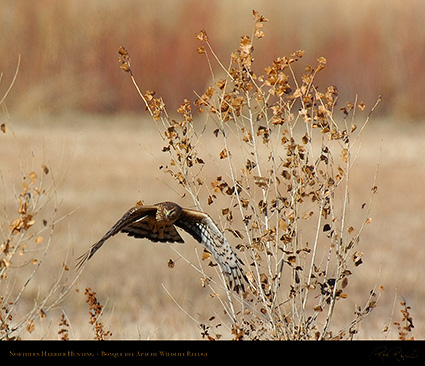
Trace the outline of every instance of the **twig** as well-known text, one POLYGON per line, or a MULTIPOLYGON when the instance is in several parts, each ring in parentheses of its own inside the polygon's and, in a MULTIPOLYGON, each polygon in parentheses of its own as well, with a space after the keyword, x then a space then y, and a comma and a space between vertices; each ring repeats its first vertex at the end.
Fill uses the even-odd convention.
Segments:
POLYGON ((12 88, 17 78, 19 71, 21 59, 21 55, 18 55, 18 59, 16 68, 15 73, 11 82, 8 88, 0 101, 0 105, 1 104, 4 102, 12 88))

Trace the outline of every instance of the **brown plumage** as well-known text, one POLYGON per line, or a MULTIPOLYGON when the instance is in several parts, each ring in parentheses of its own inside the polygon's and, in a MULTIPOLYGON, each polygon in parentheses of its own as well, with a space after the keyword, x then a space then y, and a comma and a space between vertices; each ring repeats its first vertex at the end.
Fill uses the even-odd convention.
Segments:
POLYGON ((245 275, 241 266, 241 261, 237 256, 223 234, 208 215, 200 211, 183 208, 172 202, 164 202, 153 205, 144 205, 138 204, 127 211, 117 223, 96 243, 83 255, 79 259, 79 267, 93 256, 96 251, 103 245, 106 240, 120 232, 127 233, 128 236, 132 236, 136 238, 146 238, 155 242, 183 243, 184 241, 178 232, 176 226, 184 230, 192 236, 212 254, 226 278, 228 282, 229 288, 233 288, 237 292, 244 291, 244 283, 245 275))

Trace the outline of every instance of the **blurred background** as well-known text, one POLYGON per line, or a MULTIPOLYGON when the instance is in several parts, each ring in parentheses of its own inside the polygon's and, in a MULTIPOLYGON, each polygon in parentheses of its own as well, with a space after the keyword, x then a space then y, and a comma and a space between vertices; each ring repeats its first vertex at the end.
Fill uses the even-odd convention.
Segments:
POLYGON ((425 103, 420 101, 425 81, 423 66, 425 55, 425 29, 423 22, 425 3, 420 0, 373 0, 355 0, 289 1, 281 0, 255 1, 143 0, 88 0, 83 2, 70 0, 0 0, 0 70, 4 74, 0 88, 6 88, 13 75, 18 55, 23 57, 18 81, 8 99, 8 106, 17 111, 29 113, 35 110, 50 113, 58 113, 69 110, 90 113, 115 113, 141 111, 142 105, 131 84, 118 68, 117 51, 121 44, 131 53, 133 70, 143 90, 155 90, 173 110, 185 98, 194 99, 193 91, 202 92, 209 81, 209 70, 204 58, 194 51, 201 45, 195 38, 195 33, 205 29, 217 54, 226 65, 230 52, 239 47, 239 36, 252 33, 252 10, 256 9, 270 20, 265 26, 266 37, 256 43, 256 73, 261 74, 264 67, 276 57, 285 55, 300 49, 306 50, 305 62, 315 64, 317 58, 323 56, 329 61, 321 76, 322 86, 336 85, 341 92, 340 101, 353 100, 356 94, 368 105, 375 102, 379 94, 384 97, 378 113, 412 119, 421 118, 425 111, 425 103))
MULTIPOLYGON (((142 198, 147 204, 172 199, 184 206, 192 204, 181 189, 157 167, 168 164, 168 155, 159 153, 163 144, 128 76, 119 69, 118 50, 121 44, 130 52, 132 69, 142 91, 153 90, 162 97, 172 113, 185 98, 195 100, 194 91, 202 94, 211 81, 210 71, 204 56, 195 51, 201 44, 194 35, 204 28, 218 57, 227 66, 232 52, 239 47, 240 36, 253 34, 253 8, 270 20, 264 25, 265 38, 255 41, 254 70, 258 75, 276 58, 301 49, 307 51, 295 70, 300 76, 306 64, 316 65, 318 57, 325 57, 328 63, 315 80, 321 89, 333 84, 339 89, 339 106, 357 98, 367 104, 358 126, 381 94, 383 99, 365 130, 351 179, 352 187, 353 217, 362 219, 361 203, 368 199, 379 161, 378 190, 371 213, 373 220, 362 237, 360 250, 364 253, 364 262, 350 283, 351 292, 337 322, 344 325, 351 320, 355 306, 364 304, 372 287, 382 285, 386 288, 377 309, 368 318, 359 338, 397 338, 397 330, 389 335, 381 331, 400 318, 399 304, 401 296, 411 305, 416 339, 425 335, 424 278, 423 224, 425 220, 425 195, 421 184, 424 180, 425 130, 424 122, 425 104, 422 100, 425 82, 425 2, 421 0, 323 0, 319 1, 259 0, 178 0, 0 0, 0 97, 4 94, 13 78, 19 55, 21 59, 19 74, 0 115, 0 124, 7 124, 7 133, 0 133, 0 170, 2 185, 0 197, 8 221, 16 216, 16 194, 21 191, 23 175, 40 170, 42 163, 49 167, 61 216, 73 213, 55 227, 53 253, 46 258, 44 273, 23 294, 19 310, 23 313, 33 307, 35 297, 48 291, 49 281, 66 258, 69 267, 132 205, 142 198)), ((201 323, 217 310, 216 303, 204 300, 209 296, 199 284, 199 276, 180 260, 172 271, 166 266, 169 259, 178 260, 178 255, 171 248, 116 236, 87 266, 78 281, 78 292, 72 293, 60 307, 71 322, 71 338, 91 338, 84 293, 84 287, 92 287, 105 305, 106 323, 116 339, 201 338, 198 326, 176 306, 176 302, 201 323), (172 290, 173 300, 162 287, 172 290)), ((49 318, 30 335, 34 338, 57 338, 58 316, 49 318)), ((16 271, 9 288, 18 293, 26 278, 16 271)), ((196 262, 191 243, 178 249, 196 262)))

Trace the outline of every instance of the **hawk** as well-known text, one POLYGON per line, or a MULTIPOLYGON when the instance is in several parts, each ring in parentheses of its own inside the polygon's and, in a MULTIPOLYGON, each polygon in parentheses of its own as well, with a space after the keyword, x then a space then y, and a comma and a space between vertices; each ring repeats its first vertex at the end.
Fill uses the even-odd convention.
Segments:
POLYGON ((188 233, 200 243, 212 254, 226 278, 229 288, 234 289, 238 294, 241 289, 244 293, 244 281, 246 277, 241 266, 242 262, 237 256, 223 234, 209 216, 205 213, 195 210, 183 208, 174 202, 164 202, 152 205, 143 205, 139 203, 135 206, 129 209, 121 218, 99 241, 92 245, 90 249, 77 260, 79 260, 78 267, 90 259, 106 240, 120 232, 136 238, 146 238, 154 242, 185 243, 177 230, 176 226, 182 229, 188 233))

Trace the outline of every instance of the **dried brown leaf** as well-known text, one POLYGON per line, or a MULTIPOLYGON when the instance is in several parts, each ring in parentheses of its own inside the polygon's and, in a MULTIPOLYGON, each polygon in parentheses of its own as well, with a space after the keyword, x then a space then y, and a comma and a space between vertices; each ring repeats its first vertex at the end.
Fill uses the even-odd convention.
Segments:
POLYGON ((229 153, 227 149, 224 149, 220 152, 219 157, 220 155, 220 159, 224 159, 228 157, 229 155, 229 153))
POLYGON ((204 249, 202 254, 202 258, 200 259, 205 260, 206 260, 210 258, 211 257, 211 253, 208 251, 204 249))
POLYGON ((206 41, 204 42, 208 41, 208 37, 206 32, 205 30, 201 30, 200 32, 195 35, 196 39, 197 39, 201 41, 206 41))

